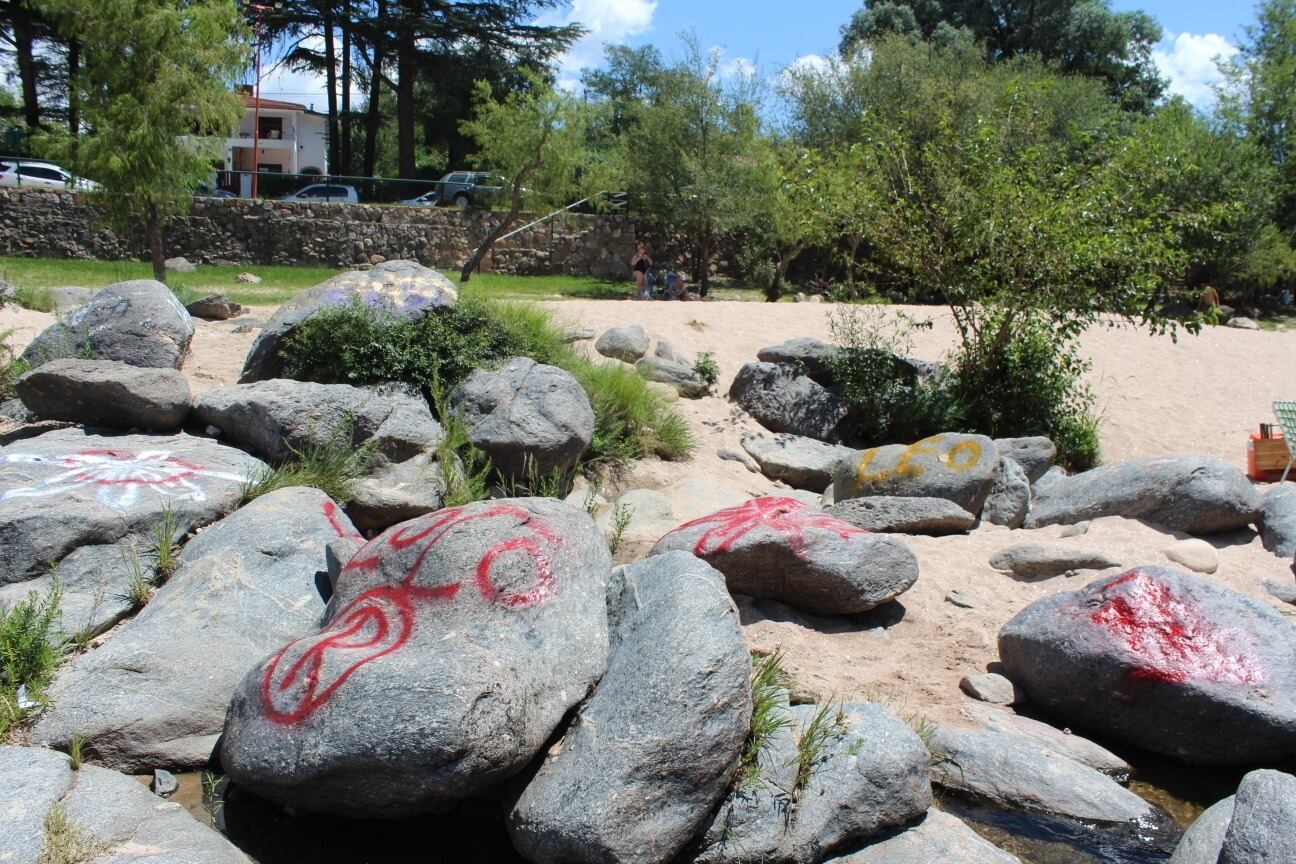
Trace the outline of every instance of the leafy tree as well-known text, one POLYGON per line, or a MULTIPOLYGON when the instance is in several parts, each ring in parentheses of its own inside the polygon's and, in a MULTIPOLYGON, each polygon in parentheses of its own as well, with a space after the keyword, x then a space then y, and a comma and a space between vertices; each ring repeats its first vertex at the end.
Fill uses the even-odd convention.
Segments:
POLYGON ((508 93, 502 101, 496 101, 489 82, 478 82, 474 116, 460 125, 464 134, 476 142, 477 152, 472 158, 477 167, 491 171, 505 181, 510 205, 463 267, 460 280, 466 284, 494 245, 516 222, 524 204, 544 209, 580 198, 611 186, 614 166, 594 161, 587 146, 587 110, 575 97, 551 87, 538 76, 530 74, 525 88, 508 93))
POLYGON ((993 59, 1004 60, 1030 53, 1059 64, 1060 69, 1104 80, 1110 93, 1125 108, 1148 111, 1163 94, 1165 86, 1152 60, 1151 51, 1161 37, 1161 27, 1145 12, 1113 12, 1109 0, 1033 0, 1027 4, 1002 0, 868 0, 842 29, 841 52, 848 55, 857 45, 883 35, 896 33, 939 42, 951 40, 955 30, 967 30, 993 59))
POLYGON ((237 127, 244 109, 233 87, 247 66, 248 50, 235 0, 35 0, 39 9, 57 18, 84 43, 84 63, 74 85, 88 132, 78 141, 66 135, 53 135, 43 142, 43 149, 83 176, 94 178, 102 187, 91 195, 118 227, 128 231, 143 221, 155 277, 164 280, 163 224, 188 212, 193 188, 209 177, 217 152, 209 137, 228 137, 237 127))

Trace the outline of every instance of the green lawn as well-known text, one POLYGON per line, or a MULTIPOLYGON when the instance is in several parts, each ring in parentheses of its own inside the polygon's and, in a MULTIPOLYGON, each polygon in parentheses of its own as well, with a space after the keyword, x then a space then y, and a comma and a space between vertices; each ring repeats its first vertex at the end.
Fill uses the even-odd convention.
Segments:
MULTIPOLYGON (((248 305, 276 306, 303 290, 320 283, 340 272, 343 268, 245 265, 198 265, 196 273, 174 273, 167 283, 185 300, 222 290, 236 302, 248 305), (252 272, 263 280, 257 284, 239 283, 235 277, 242 272, 252 272)), ((143 262, 0 257, 0 278, 20 288, 35 289, 75 286, 98 288, 119 281, 152 277, 151 265, 143 262)), ((500 298, 540 300, 575 299, 630 299, 634 283, 576 276, 514 276, 486 273, 473 276, 470 287, 500 298)), ((723 300, 763 300, 760 292, 741 288, 718 286, 711 293, 723 300)), ((458 281, 458 273, 447 272, 450 277, 458 281)))

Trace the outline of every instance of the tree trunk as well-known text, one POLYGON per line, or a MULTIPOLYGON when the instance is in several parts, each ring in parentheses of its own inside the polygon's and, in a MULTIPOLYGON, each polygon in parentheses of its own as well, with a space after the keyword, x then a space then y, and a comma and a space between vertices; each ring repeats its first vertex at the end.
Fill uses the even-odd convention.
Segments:
POLYGON ((34 39, 30 11, 24 6, 18 6, 14 9, 13 20, 13 35, 22 94, 24 117, 29 137, 40 128, 40 116, 36 62, 34 55, 34 39))
POLYGON ((552 130, 546 127, 531 159, 512 181, 512 198, 510 210, 503 219, 489 233, 461 270, 461 284, 468 284, 471 274, 476 271, 497 240, 507 232, 521 211, 523 204, 523 189, 530 175, 543 164, 545 146, 552 130))
POLYGON ((699 263, 698 267, 699 271, 698 283, 700 296, 704 297, 708 296, 710 281, 709 267, 711 255, 711 235, 709 230, 703 232, 698 244, 699 263))
POLYGON ((351 175, 353 171, 352 160, 352 127, 351 104, 352 57, 351 32, 352 27, 351 16, 351 0, 344 0, 342 15, 342 68, 341 91, 341 172, 345 175, 351 175))
MULTIPOLYGON (((382 36, 375 40, 371 65, 371 76, 365 124, 365 137, 363 159, 363 174, 369 178, 375 175, 377 137, 381 120, 380 109, 380 100, 383 75, 382 70, 385 60, 382 36)), ((380 21, 386 17, 386 0, 377 0, 377 16, 380 21)))
POLYGON ((413 177, 416 169, 415 115, 414 92, 416 57, 414 22, 417 11, 415 0, 401 0, 401 11, 397 37, 397 83, 398 173, 403 178, 413 177))
POLYGON ((79 74, 80 64, 80 44, 77 38, 73 37, 68 40, 67 52, 68 120, 68 128, 72 144, 74 157, 79 130, 80 100, 76 80, 79 74))
POLYGON ((147 212, 146 227, 146 234, 154 276, 157 281, 166 282, 165 258, 163 249, 162 230, 158 212, 155 207, 150 207, 147 212))
POLYGON ((338 173, 340 166, 340 144, 337 87, 337 71, 334 18, 331 13, 326 13, 323 19, 323 25, 325 49, 328 124, 328 148, 327 155, 329 166, 329 173, 338 173))

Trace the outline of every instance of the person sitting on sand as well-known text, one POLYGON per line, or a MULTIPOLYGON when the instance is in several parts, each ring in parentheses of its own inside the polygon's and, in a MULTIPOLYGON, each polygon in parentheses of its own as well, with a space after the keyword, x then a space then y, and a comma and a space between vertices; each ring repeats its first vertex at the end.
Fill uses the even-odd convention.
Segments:
POLYGON ((684 275, 677 271, 669 271, 666 275, 663 290, 659 299, 688 301, 698 299, 698 295, 689 292, 684 275))
POLYGON ((636 252, 630 261, 636 284, 636 290, 635 295, 636 299, 649 299, 652 295, 650 276, 652 261, 647 245, 643 243, 638 243, 636 248, 636 252))

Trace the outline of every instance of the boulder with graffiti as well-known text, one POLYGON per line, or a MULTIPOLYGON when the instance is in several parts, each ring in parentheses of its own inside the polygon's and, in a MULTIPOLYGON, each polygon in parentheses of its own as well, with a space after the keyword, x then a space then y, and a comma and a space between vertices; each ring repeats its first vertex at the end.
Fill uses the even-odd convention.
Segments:
POLYGON ((611 556, 592 519, 581 509, 550 499, 504 499, 445 509, 389 529, 358 551, 339 575, 322 631, 285 645, 252 669, 237 689, 227 716, 221 758, 226 774, 258 795, 302 810, 386 818, 444 809, 455 802, 494 791, 535 757, 572 707, 584 699, 606 668, 608 652, 606 585, 611 556))
POLYGON ((1059 593, 1032 603, 1003 627, 999 639, 1000 656, 1009 676, 1026 691, 1033 703, 1064 722, 1195 764, 1247 764, 1296 755, 1296 631, 1274 610, 1260 602, 1190 574, 1150 566, 1096 581, 1078 591, 1059 593))
POLYGON ((908 590, 919 576, 916 556, 896 537, 877 535, 811 508, 794 498, 764 497, 688 522, 662 537, 650 552, 654 555, 679 550, 701 557, 725 575, 730 591, 764 599, 774 599, 814 613, 836 615, 868 611, 908 590))
POLYGON ((995 443, 985 436, 956 434, 936 435, 908 445, 899 444, 870 448, 838 462, 833 480, 833 495, 836 502, 859 497, 890 496, 917 498, 940 498, 952 501, 974 515, 979 514, 993 488, 1001 457, 995 443))
POLYGON ((56 575, 62 587, 61 628, 67 634, 95 632, 108 626, 130 611, 129 582, 141 573, 148 574, 159 532, 169 533, 173 543, 193 529, 215 521, 238 505, 246 484, 266 466, 242 451, 205 439, 182 435, 165 436, 92 434, 81 429, 62 429, 0 447, 0 603, 12 604, 33 591, 47 591, 56 575))

